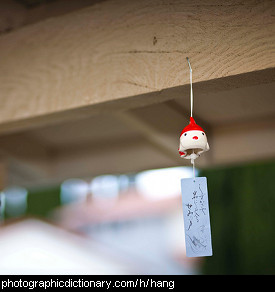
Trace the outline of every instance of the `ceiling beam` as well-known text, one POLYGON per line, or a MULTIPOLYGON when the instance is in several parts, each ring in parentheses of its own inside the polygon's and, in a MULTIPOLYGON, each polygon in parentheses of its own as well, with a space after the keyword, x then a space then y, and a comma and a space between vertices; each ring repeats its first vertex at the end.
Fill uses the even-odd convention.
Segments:
MULTIPOLYGON (((275 116, 259 119, 255 119, 251 121, 221 125, 217 125, 213 130, 212 149, 212 166, 222 165, 239 164, 247 162, 269 160, 275 160, 275 147, 271 146, 275 144, 275 116)), ((210 167, 211 163, 206 166, 210 167)))
POLYGON ((32 135, 24 134, 19 134, 0 137, 0 153, 3 163, 4 161, 6 172, 6 177, 5 179, 6 185, 17 185, 18 183, 23 186, 32 185, 41 180, 47 180, 54 176, 53 169, 53 157, 51 148, 46 145, 43 145, 31 136, 32 135))
POLYGON ((128 112, 124 112, 116 115, 117 118, 122 121, 128 126, 132 128, 136 132, 137 132, 143 136, 156 150, 160 152, 168 158, 172 160, 178 166, 182 165, 179 158, 177 154, 177 148, 179 143, 172 135, 168 135, 160 132, 149 124, 145 122, 142 118, 138 117, 132 113, 128 112))
MULTIPOLYGON (((27 187, 34 187, 52 184, 57 184, 68 178, 77 177, 91 178, 101 174, 113 174, 134 173, 147 169, 178 166, 191 166, 190 161, 180 158, 177 152, 177 148, 179 141, 178 134, 174 128, 170 135, 162 133, 152 125, 148 124, 132 113, 122 113, 118 118, 134 130, 132 135, 121 139, 101 141, 97 144, 93 142, 68 145, 66 147, 54 148, 42 144, 27 133, 8 136, 0 139, 1 162, 5 165, 5 185, 17 184, 27 187)), ((275 148, 270 146, 275 144, 275 116, 264 119, 238 123, 217 125, 211 129, 211 133, 209 137, 210 150, 202 155, 196 162, 196 167, 205 168, 257 161, 275 159, 275 148)), ((175 115, 175 119, 180 118, 175 115)))
MULTIPOLYGON (((190 84, 186 84, 186 85, 174 87, 152 92, 105 102, 68 109, 45 114, 35 115, 28 117, 0 122, 0 135, 9 133, 25 131, 27 129, 33 129, 49 125, 54 125, 60 123, 88 118, 94 115, 103 114, 110 114, 144 107, 168 101, 173 101, 167 105, 172 108, 178 107, 176 111, 182 114, 185 118, 187 123, 190 109, 184 108, 174 101, 183 99, 186 103, 186 105, 189 105, 190 84)), ((273 83, 275 82, 275 68, 270 68, 268 69, 252 72, 205 81, 194 83, 193 88, 196 96, 204 95, 242 88, 263 84, 263 85, 273 83)), ((197 122, 202 122, 207 128, 207 122, 205 120, 197 122)))
POLYGON ((4 1, 0 1, 0 34, 10 33, 12 31, 22 28, 23 26, 33 24, 51 17, 56 17, 89 6, 104 0, 68 0, 49 1, 33 0, 6 0, 4 1))
POLYGON ((133 1, 119 0, 117 1, 105 1, 79 11, 46 20, 23 28, 0 37, 0 97, 1 101, 0 114, 0 129, 16 131, 20 127, 32 126, 38 122, 50 123, 52 118, 56 120, 73 116, 72 110, 79 109, 78 116, 82 113, 90 114, 94 105, 104 105, 118 101, 132 101, 134 105, 146 100, 146 94, 150 93, 150 100, 159 100, 172 97, 161 93, 168 88, 179 88, 186 85, 186 91, 189 81, 189 73, 185 58, 189 56, 192 64, 194 84, 275 67, 275 32, 274 9, 275 5, 273 1, 233 1, 221 3, 217 0, 207 2, 200 0, 190 2, 186 0, 176 1, 147 0, 133 1), (140 97, 138 103, 136 97, 140 97))

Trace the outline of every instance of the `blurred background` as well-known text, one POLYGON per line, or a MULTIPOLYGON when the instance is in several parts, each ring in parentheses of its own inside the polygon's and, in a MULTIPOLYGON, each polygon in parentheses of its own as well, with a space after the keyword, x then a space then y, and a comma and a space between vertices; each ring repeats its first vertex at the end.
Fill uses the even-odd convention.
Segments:
POLYGON ((48 189, 30 190, 20 187, 9 187, 2 192, 2 216, 1 249, 5 251, 0 264, 2 273, 49 273, 120 274, 192 274, 197 273, 196 267, 198 260, 189 259, 185 257, 185 246, 183 228, 183 218, 181 205, 180 184, 180 178, 192 177, 192 170, 186 166, 166 169, 151 170, 129 175, 101 175, 90 180, 76 179, 68 179, 58 186, 48 189))
POLYGON ((177 274, 275 274, 275 192, 273 182, 275 175, 275 107, 274 4, 270 1, 233 1, 234 5, 213 4, 207 5, 201 1, 194 5, 188 1, 156 1, 92 0, 9 0, 0 2, 0 135, 0 274, 177 274), (189 69, 185 58, 188 54, 193 68, 194 118, 207 134, 210 150, 196 160, 196 176, 207 176, 213 252, 213 257, 186 258, 180 183, 181 178, 192 178, 193 172, 190 161, 181 159, 178 154, 179 135, 189 120, 189 69))
POLYGON ((275 236, 274 226, 275 222, 273 207, 275 203, 273 183, 275 166, 274 162, 249 164, 240 166, 207 170, 196 173, 207 177, 209 194, 213 252, 213 256, 204 258, 187 258, 185 254, 184 224, 181 203, 180 178, 192 177, 192 169, 188 167, 180 167, 151 170, 129 175, 103 175, 87 180, 76 178, 67 180, 55 187, 30 190, 17 186, 7 187, 1 194, 1 209, 0 246, 2 253, 0 267, 1 274, 159 274, 274 274, 275 260, 274 240, 275 236))

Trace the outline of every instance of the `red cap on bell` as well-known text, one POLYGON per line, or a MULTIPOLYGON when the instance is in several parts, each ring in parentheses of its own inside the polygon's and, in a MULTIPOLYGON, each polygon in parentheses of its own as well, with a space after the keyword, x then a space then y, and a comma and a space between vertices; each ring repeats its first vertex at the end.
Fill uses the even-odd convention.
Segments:
POLYGON ((193 117, 190 117, 190 121, 189 125, 186 126, 182 131, 180 136, 186 132, 191 131, 195 131, 193 130, 200 131, 204 132, 204 130, 198 125, 197 125, 193 117))

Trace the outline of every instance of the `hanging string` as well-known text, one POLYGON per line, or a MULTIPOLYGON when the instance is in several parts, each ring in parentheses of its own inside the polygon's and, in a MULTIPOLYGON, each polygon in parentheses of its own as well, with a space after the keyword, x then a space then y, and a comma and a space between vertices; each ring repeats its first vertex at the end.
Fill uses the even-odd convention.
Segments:
MULTIPOLYGON (((193 117, 193 97, 192 80, 192 70, 190 62, 188 57, 186 58, 189 66, 190 72, 190 116, 193 117)), ((193 180, 195 183, 195 159, 191 159, 191 162, 193 166, 193 180)), ((193 149, 193 153, 194 155, 194 151, 193 149)))
MULTIPOLYGON (((195 183, 195 160, 193 159, 191 159, 191 162, 193 166, 193 180, 195 183)), ((194 151, 193 152, 194 154, 194 151)))
POLYGON ((190 62, 188 57, 186 58, 189 66, 190 72, 190 103, 191 111, 190 116, 193 117, 193 96, 192 81, 192 70, 190 62))

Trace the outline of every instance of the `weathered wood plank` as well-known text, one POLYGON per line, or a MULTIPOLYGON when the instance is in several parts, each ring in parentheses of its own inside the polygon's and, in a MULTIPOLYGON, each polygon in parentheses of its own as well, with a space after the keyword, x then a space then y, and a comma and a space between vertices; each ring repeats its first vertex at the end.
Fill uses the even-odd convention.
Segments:
POLYGON ((17 129, 23 121, 29 121, 25 125, 35 124, 41 116, 45 116, 44 123, 50 122, 51 116, 57 113, 70 113, 70 110, 88 107, 117 100, 121 101, 130 99, 134 96, 163 91, 168 88, 186 85, 189 81, 188 69, 185 63, 185 57, 190 56, 193 69, 193 79, 195 83, 275 67, 275 46, 274 1, 228 1, 222 4, 219 0, 206 1, 174 1, 146 0, 134 1, 118 0, 103 2, 77 12, 46 20, 0 37, 0 123, 7 129, 17 129))

